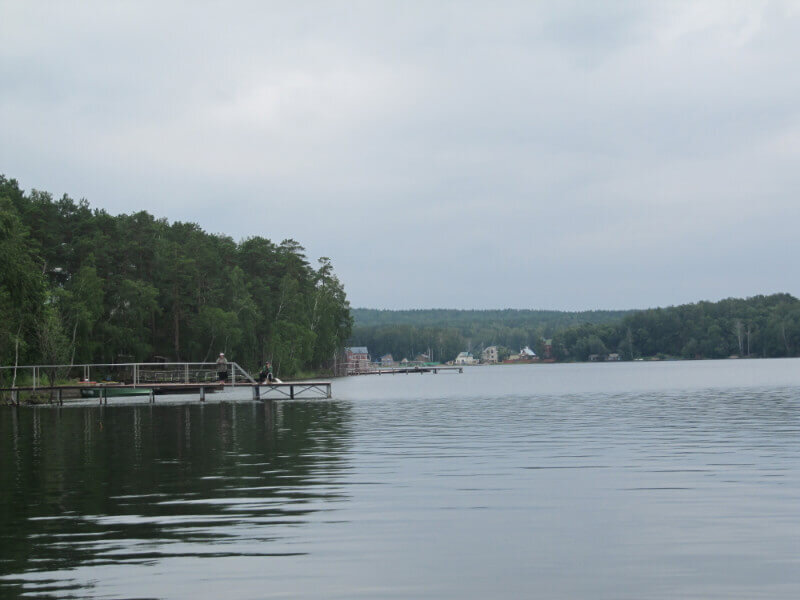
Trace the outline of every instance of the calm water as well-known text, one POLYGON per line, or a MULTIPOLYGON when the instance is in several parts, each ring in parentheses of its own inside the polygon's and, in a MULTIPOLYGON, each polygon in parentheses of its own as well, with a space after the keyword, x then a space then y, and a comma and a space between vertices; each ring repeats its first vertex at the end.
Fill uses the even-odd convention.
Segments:
POLYGON ((649 598, 800 598, 800 360, 514 366, 467 369, 464 374, 374 376, 335 381, 333 400, 276 402, 272 406, 218 395, 204 404, 181 402, 0 410, 0 596, 47 598, 475 598, 649 598))

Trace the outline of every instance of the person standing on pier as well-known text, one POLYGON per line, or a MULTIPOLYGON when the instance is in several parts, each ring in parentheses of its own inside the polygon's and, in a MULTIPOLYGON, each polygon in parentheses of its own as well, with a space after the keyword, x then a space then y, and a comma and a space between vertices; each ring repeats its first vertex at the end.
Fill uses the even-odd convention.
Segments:
POLYGON ((218 377, 219 381, 224 382, 227 380, 228 363, 226 357, 225 359, 224 353, 220 353, 218 358, 216 362, 217 366, 218 377))

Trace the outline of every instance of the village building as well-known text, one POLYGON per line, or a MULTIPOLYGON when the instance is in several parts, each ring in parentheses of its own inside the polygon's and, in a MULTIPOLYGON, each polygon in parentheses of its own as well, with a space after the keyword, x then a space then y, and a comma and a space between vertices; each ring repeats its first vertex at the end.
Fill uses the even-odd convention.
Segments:
POLYGON ((489 364, 494 364, 498 363, 498 350, 497 346, 491 346, 484 349, 482 353, 482 362, 489 364))
POLYGON ((521 349, 519 353, 510 355, 504 362, 507 363, 526 363, 535 362, 539 361, 539 358, 534 351, 527 346, 526 346, 521 349))
POLYGON ((471 353, 467 352, 460 352, 453 363, 456 365, 473 365, 477 363, 477 362, 471 353))
POLYGON ((387 355, 383 355, 380 359, 380 363, 382 367, 393 367, 395 363, 392 354, 385 354, 387 355))
POLYGON ((367 347, 347 347, 345 350, 345 354, 348 372, 367 370, 371 364, 367 347))

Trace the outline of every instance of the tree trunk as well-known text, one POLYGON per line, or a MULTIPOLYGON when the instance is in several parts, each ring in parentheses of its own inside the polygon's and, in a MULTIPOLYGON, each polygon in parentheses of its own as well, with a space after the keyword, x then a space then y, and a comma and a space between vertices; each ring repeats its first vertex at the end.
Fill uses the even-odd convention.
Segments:
POLYGON ((632 337, 632 333, 630 328, 628 328, 627 331, 627 337, 629 356, 629 360, 633 360, 634 358, 633 354, 632 337))
POLYGON ((791 355, 789 346, 786 334, 786 330, 785 323, 781 323, 781 331, 787 357, 791 355))
POLYGON ((179 337, 179 319, 180 317, 178 309, 176 304, 174 311, 174 317, 173 321, 174 331, 174 349, 176 357, 176 361, 180 362, 179 337))
POLYGON ((13 375, 12 382, 12 387, 15 387, 16 383, 18 362, 19 354, 19 338, 21 331, 22 326, 20 324, 17 334, 15 338, 15 359, 13 375))
POLYGON ((743 326, 741 320, 737 319, 734 324, 736 334, 739 348, 739 356, 742 356, 744 352, 743 341, 743 326))
POLYGON ((748 323, 746 335, 747 337, 747 356, 749 357, 751 354, 751 348, 750 344, 751 338, 751 325, 748 323))
POLYGON ((71 346, 72 346, 71 350, 70 367, 74 365, 74 358, 76 346, 76 335, 78 323, 76 318, 76 322, 74 326, 73 331, 71 346))

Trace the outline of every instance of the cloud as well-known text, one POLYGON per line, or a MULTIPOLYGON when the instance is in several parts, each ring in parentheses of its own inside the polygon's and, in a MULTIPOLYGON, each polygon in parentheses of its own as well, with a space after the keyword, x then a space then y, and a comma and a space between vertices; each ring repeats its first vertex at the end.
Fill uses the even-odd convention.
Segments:
POLYGON ((0 54, 0 123, 7 141, 0 148, 2 170, 26 186, 69 193, 115 212, 144 209, 171 219, 194 220, 213 232, 299 239, 313 255, 331 256, 355 306, 432 307, 546 306, 553 308, 648 306, 770 291, 800 292, 799 276, 781 266, 783 258, 797 253, 799 243, 787 233, 796 209, 800 77, 794 69, 800 16, 794 3, 478 3, 141 3, 7 3, 0 31, 5 42, 0 54))

